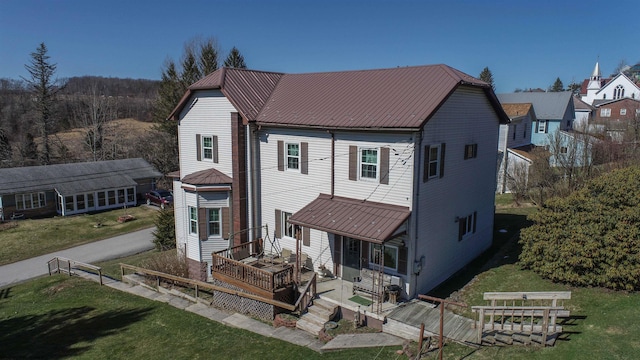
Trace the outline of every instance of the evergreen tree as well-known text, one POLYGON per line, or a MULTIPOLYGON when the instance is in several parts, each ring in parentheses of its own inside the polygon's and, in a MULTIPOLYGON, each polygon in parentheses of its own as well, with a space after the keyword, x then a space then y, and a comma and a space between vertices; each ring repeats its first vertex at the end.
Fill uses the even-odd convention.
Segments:
POLYGON ((31 63, 25 66, 30 75, 30 79, 24 78, 35 99, 34 104, 38 114, 37 125, 39 133, 42 138, 42 145, 41 164, 49 164, 51 161, 51 146, 49 140, 49 135, 55 131, 55 118, 54 113, 55 99, 57 92, 61 89, 56 84, 53 79, 57 65, 49 62, 50 57, 47 54, 47 48, 42 42, 35 52, 31 53, 31 63))
POLYGON ((171 249, 176 247, 175 226, 175 216, 173 207, 167 207, 160 210, 154 221, 156 229, 153 233, 154 238, 153 241, 159 251, 171 249))
POLYGON ((243 68, 241 69, 247 68, 246 64, 245 63, 244 58, 236 47, 234 46, 231 50, 229 54, 224 63, 225 68, 226 67, 237 68, 243 68))
POLYGON ((479 75, 479 79, 491 85, 491 87, 495 92, 495 87, 492 73, 489 69, 488 67, 485 67, 479 75))
POLYGON ((215 46, 215 42, 213 39, 209 39, 202 44, 200 50, 200 54, 199 63, 200 71, 203 76, 206 76, 218 69, 218 51, 215 46))
POLYGON ((190 47, 185 50, 186 52, 184 58, 182 62, 182 68, 181 81, 185 90, 192 84, 202 78, 202 74, 199 67, 197 62, 195 53, 191 47, 190 47))
POLYGON ((555 80, 555 81, 550 90, 552 92, 559 92, 564 91, 564 86, 562 82, 559 77, 555 80))

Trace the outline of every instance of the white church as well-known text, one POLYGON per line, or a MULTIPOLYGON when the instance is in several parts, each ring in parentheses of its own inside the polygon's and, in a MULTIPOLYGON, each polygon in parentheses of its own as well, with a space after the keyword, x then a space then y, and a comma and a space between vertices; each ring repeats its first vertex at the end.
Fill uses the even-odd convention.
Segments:
POLYGON ((640 100, 640 87, 630 78, 621 72, 610 79, 603 79, 601 73, 599 63, 597 62, 590 78, 584 81, 580 92, 581 100, 590 105, 594 105, 603 100, 614 100, 628 98, 640 100))

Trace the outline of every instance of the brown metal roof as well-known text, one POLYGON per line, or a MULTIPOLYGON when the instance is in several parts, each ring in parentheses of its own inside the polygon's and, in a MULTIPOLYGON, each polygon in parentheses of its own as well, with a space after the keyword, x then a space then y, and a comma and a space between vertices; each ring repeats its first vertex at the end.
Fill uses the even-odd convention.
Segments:
POLYGON ((385 69, 303 74, 285 74, 257 118, 258 124, 345 128, 419 128, 460 84, 468 84, 485 88, 490 87, 486 83, 445 65, 433 65, 385 69))
POLYGON ((410 214, 409 208, 400 206, 341 197, 320 194, 316 199, 291 216, 288 222, 298 225, 370 242, 381 243, 389 239, 394 233, 408 218, 410 214))
POLYGON ((232 178, 219 171, 215 169, 207 169, 190 174, 185 176, 182 180, 182 182, 187 184, 194 185, 205 185, 228 184, 232 184, 232 178))
POLYGON ((177 120, 177 116, 187 103, 193 92, 200 90, 216 89, 220 89, 223 93, 232 103, 245 119, 252 120, 256 118, 259 111, 267 100, 283 74, 279 73, 231 68, 220 68, 202 79, 191 85, 169 117, 171 119, 177 120))
POLYGON ((246 121, 255 121, 259 124, 268 125, 356 129, 418 129, 427 121, 453 92, 461 85, 479 87, 484 91, 502 123, 510 122, 489 84, 448 66, 436 65, 369 70, 298 74, 287 74, 228 68, 219 69, 191 86, 169 118, 176 119, 194 91, 206 89, 220 89, 240 112, 246 121))

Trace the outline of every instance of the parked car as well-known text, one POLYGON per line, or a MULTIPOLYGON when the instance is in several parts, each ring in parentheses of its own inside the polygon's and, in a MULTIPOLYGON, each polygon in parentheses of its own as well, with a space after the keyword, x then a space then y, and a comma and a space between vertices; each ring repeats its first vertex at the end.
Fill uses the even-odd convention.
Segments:
POLYGON ((173 193, 167 190, 162 190, 158 189, 158 190, 151 191, 145 194, 147 206, 153 204, 160 206, 163 210, 167 206, 173 205, 173 193))

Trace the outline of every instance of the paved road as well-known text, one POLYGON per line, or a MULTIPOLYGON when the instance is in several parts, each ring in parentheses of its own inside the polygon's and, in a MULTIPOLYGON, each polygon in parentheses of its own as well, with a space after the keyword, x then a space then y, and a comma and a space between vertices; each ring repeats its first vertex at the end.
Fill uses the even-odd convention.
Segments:
POLYGON ((56 256, 66 257, 77 261, 89 263, 113 259, 130 255, 149 250, 155 247, 152 241, 153 237, 152 233, 156 228, 149 228, 103 240, 48 254, 6 265, 0 267, 0 288, 7 285, 22 282, 43 275, 48 274, 47 262, 56 256))

